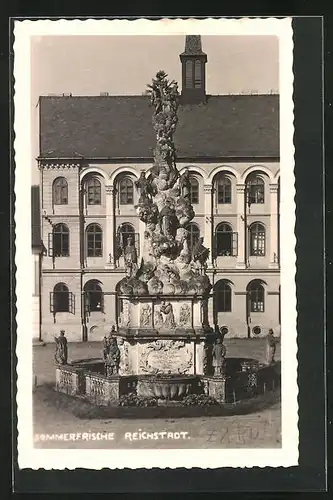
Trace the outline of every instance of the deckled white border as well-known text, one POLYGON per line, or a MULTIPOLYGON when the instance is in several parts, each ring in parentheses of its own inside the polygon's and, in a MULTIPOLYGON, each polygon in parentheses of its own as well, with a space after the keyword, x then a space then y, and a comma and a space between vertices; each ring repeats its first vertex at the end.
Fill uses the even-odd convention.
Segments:
POLYGON ((14 123, 15 137, 15 196, 16 249, 17 341, 18 372, 17 393, 18 415, 18 462, 20 468, 68 469, 81 468, 95 469, 106 468, 157 468, 197 467, 201 468, 236 467, 294 466, 298 464, 297 343, 296 334, 296 294, 295 277, 296 265, 294 228, 295 224, 294 180, 293 111, 292 33, 291 18, 249 19, 237 19, 173 20, 167 19, 152 21, 141 19, 133 21, 121 20, 57 20, 15 21, 14 30, 15 39, 14 43, 15 111, 14 123), (281 300, 282 336, 281 347, 282 369, 282 449, 188 449, 166 450, 162 449, 146 450, 54 450, 34 449, 32 425, 32 341, 29 325, 32 325, 32 303, 33 275, 31 253, 31 216, 30 212, 31 194, 30 188, 31 174, 30 161, 31 157, 30 51, 30 37, 40 35, 137 35, 197 34, 206 35, 275 35, 279 37, 280 76, 280 94, 281 220, 281 300))

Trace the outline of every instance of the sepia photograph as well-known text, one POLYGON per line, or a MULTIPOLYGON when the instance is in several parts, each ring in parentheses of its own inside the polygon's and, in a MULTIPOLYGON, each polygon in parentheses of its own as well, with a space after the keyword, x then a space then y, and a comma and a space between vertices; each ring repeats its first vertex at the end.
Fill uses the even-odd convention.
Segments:
POLYGON ((294 210, 292 77, 292 32, 290 19, 250 19, 244 20, 198 21, 98 21, 89 28, 90 21, 56 21, 16 22, 15 54, 29 55, 16 72, 15 118, 17 175, 16 202, 17 239, 21 238, 22 253, 17 252, 18 329, 25 330, 17 344, 19 455, 26 467, 76 468, 97 457, 91 467, 149 467, 149 463, 166 467, 277 466, 298 464, 297 412, 297 369, 294 210), (111 460, 102 451, 121 450, 125 454, 111 460), (25 307, 29 316, 19 316, 25 307))

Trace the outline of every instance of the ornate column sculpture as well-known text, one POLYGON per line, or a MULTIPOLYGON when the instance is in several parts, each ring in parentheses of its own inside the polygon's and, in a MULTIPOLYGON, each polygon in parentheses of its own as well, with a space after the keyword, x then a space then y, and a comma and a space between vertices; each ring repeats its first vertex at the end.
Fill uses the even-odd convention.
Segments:
POLYGON ((237 184, 236 188, 237 194, 237 221, 238 243, 238 247, 237 268, 244 269, 246 268, 246 257, 245 252, 247 232, 245 229, 246 217, 245 209, 246 211, 245 198, 245 192, 246 184, 237 184))
POLYGON ((278 184, 270 184, 270 246, 270 260, 269 267, 274 268, 279 268, 279 259, 278 236, 278 229, 279 231, 278 222, 278 184))

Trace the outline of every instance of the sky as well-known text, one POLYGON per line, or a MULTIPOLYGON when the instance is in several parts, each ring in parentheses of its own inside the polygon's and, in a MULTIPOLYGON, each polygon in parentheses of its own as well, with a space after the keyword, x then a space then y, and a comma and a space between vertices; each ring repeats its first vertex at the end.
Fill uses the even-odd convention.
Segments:
MULTIPOLYGON (((32 168, 32 183, 38 183, 38 172, 35 159, 38 154, 38 111, 36 106, 40 95, 71 93, 75 95, 98 95, 102 92, 108 92, 112 95, 142 95, 158 70, 163 69, 171 79, 178 81, 181 89, 181 67, 179 55, 184 50, 185 36, 176 35, 150 36, 136 36, 132 35, 118 36, 66 36, 36 36, 31 38, 31 99, 32 121, 32 147, 33 151, 32 168)), ((223 36, 202 36, 202 48, 209 58, 206 67, 206 90, 207 94, 277 93, 279 76, 278 63, 278 38, 273 36, 223 36)))

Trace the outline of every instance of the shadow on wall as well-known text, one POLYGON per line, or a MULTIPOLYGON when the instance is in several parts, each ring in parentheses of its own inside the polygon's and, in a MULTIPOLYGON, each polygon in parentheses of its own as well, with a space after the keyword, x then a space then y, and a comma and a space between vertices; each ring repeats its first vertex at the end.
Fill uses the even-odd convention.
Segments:
POLYGON ((40 187, 37 185, 32 185, 31 188, 31 228, 32 234, 32 248, 41 248, 41 223, 40 219, 41 215, 40 210, 40 187))

